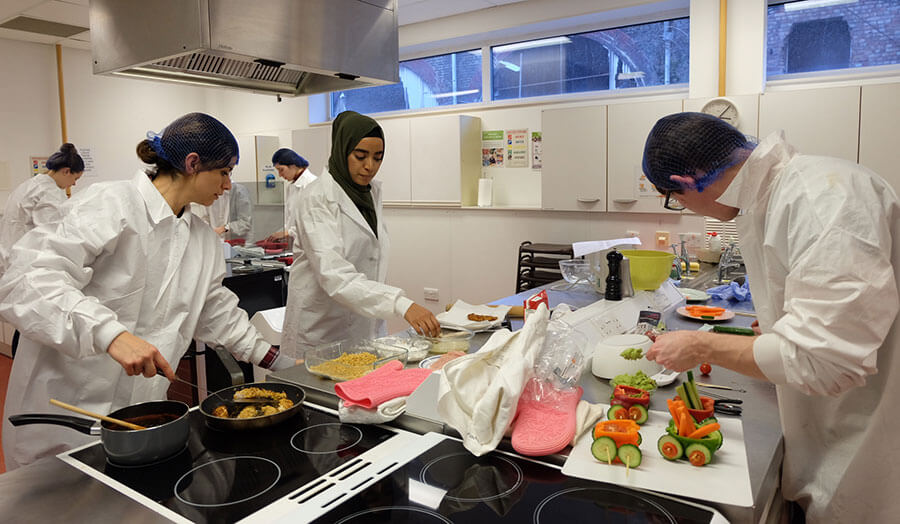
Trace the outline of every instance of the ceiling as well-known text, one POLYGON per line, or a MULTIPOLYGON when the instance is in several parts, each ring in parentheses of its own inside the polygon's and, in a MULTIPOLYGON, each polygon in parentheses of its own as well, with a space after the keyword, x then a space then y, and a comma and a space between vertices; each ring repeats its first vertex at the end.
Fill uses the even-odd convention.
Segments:
MULTIPOLYGON (((0 4, 0 38, 48 44, 60 44, 64 46, 85 49, 90 49, 89 17, 88 10, 89 0, 3 0, 0 4)), ((402 26, 467 12, 491 8, 500 5, 522 2, 522 0, 397 0, 399 24, 402 26)))

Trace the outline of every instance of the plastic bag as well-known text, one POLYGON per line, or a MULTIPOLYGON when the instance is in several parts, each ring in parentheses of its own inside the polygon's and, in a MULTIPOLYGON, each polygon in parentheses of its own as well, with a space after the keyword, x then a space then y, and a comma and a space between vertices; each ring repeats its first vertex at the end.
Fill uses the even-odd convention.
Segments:
POLYGON ((536 385, 532 390, 535 400, 553 404, 559 396, 559 392, 570 390, 576 386, 586 365, 586 354, 587 337, 560 321, 552 320, 548 324, 547 333, 541 350, 535 362, 534 368, 536 385))
POLYGON ((745 279, 743 285, 733 281, 727 284, 707 289, 706 293, 716 299, 725 299, 735 301, 748 301, 752 300, 748 281, 745 279))

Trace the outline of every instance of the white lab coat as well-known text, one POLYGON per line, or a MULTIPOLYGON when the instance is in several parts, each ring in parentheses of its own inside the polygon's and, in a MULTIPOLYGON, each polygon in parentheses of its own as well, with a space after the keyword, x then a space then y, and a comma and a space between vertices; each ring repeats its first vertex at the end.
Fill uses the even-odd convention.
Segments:
POLYGON ((318 177, 307 168, 293 183, 286 185, 285 198, 284 215, 285 225, 284 230, 288 232, 294 240, 294 245, 297 245, 298 232, 295 225, 297 220, 299 207, 301 206, 300 197, 305 187, 317 179, 318 177))
POLYGON ((0 225, 0 276, 4 272, 7 260, 13 245, 26 233, 37 226, 53 223, 59 219, 61 206, 67 199, 64 189, 59 188, 53 178, 46 174, 39 174, 30 178, 21 184, 9 195, 0 225))
POLYGON ((900 204, 894 191, 883 179, 857 164, 839 159, 801 155, 785 142, 780 132, 763 139, 718 202, 743 209, 736 222, 762 335, 754 342, 754 357, 761 370, 776 386, 786 447, 782 489, 785 497, 806 506, 808 522, 890 522, 900 514, 900 454, 893 441, 900 432, 900 354, 898 325, 900 268, 900 204))
POLYGON ((301 193, 300 206, 295 224, 302 248, 294 252, 294 261, 289 280, 289 287, 281 347, 290 355, 300 357, 307 348, 344 339, 370 338, 386 334, 385 319, 404 315, 413 302, 404 296, 403 290, 383 283, 386 277, 389 247, 388 233, 383 220, 380 181, 372 181, 372 194, 378 220, 378 234, 377 238, 357 208, 327 171, 301 193))
POLYGON ((48 404, 51 397, 103 414, 131 404, 165 398, 169 383, 165 377, 131 377, 105 352, 112 340, 126 330, 154 345, 174 368, 193 339, 226 347, 239 359, 259 363, 270 347, 237 306, 238 298, 221 284, 226 270, 218 239, 210 227, 186 211, 177 218, 144 172, 138 172, 132 180, 94 184, 63 205, 64 216, 57 225, 38 227, 27 234, 14 246, 9 270, 0 280, 0 315, 21 330, 22 337, 12 369, 3 418, 3 447, 8 470, 86 442, 92 438, 58 426, 32 425, 15 428, 6 419, 12 414, 28 412, 65 412, 48 404))
POLYGON ((225 239, 240 238, 249 238, 252 225, 252 204, 249 191, 243 184, 233 183, 231 189, 226 191, 209 206, 192 203, 191 208, 192 213, 207 222, 214 229, 222 226, 226 226, 227 232, 221 235, 225 239))

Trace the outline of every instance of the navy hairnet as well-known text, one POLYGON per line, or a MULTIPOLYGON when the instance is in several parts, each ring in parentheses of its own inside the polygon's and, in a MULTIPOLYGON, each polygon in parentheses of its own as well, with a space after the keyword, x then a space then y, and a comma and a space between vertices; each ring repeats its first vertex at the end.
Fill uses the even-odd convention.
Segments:
POLYGON ((659 191, 671 190, 678 191, 686 188, 669 178, 674 175, 694 178, 694 189, 701 192, 725 170, 744 159, 746 151, 756 146, 741 132, 726 122, 712 115, 693 112, 684 112, 663 117, 654 125, 646 141, 643 156, 643 172, 659 191))
POLYGON ((239 156, 238 144, 234 136, 227 127, 214 117, 201 113, 189 113, 173 121, 159 134, 148 132, 147 137, 155 153, 181 172, 185 171, 185 158, 191 153, 196 153, 200 159, 201 170, 210 170, 230 166, 233 157, 236 162, 239 156))
POLYGON ((46 162, 47 169, 51 171, 56 171, 65 168, 69 168, 71 172, 76 173, 84 172, 85 166, 83 159, 79 154, 73 144, 69 143, 64 143, 59 150, 51 155, 46 162))
POLYGON ((307 167, 310 163, 301 156, 292 150, 287 148, 281 148, 274 153, 272 159, 272 164, 291 165, 299 167, 307 167))

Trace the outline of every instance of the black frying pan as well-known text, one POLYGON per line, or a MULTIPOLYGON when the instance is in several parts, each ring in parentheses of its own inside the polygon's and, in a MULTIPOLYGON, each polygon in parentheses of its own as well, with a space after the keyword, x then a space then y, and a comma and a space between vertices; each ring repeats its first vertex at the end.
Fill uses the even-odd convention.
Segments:
POLYGON ((200 411, 204 416, 207 425, 211 428, 224 431, 254 429, 266 428, 280 423, 292 417, 299 412, 300 406, 305 398, 305 391, 298 386, 291 384, 276 382, 258 382, 229 387, 210 394, 200 405, 200 411), (294 403, 293 407, 282 412, 271 415, 242 419, 217 417, 212 415, 213 410, 219 406, 224 405, 231 412, 238 410, 245 405, 236 403, 232 400, 235 391, 248 387, 256 387, 286 393, 288 398, 294 403))

